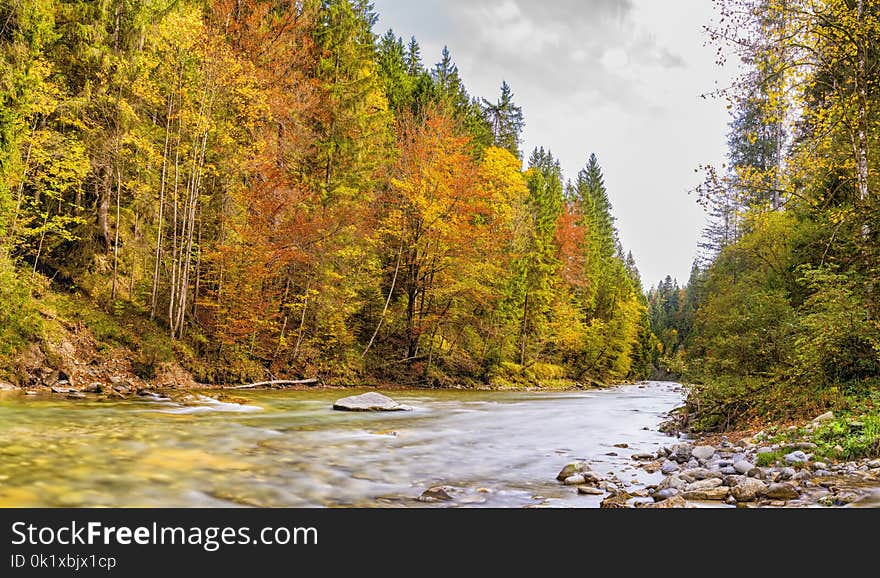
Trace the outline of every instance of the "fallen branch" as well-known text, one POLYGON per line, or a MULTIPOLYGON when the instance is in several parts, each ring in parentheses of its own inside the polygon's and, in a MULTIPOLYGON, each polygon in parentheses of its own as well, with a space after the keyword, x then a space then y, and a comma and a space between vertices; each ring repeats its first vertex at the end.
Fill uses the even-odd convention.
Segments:
POLYGON ((263 387, 288 386, 303 385, 310 385, 320 383, 320 379, 314 378, 313 379, 297 380, 278 380, 248 384, 223 388, 223 389, 236 390, 251 389, 263 387))

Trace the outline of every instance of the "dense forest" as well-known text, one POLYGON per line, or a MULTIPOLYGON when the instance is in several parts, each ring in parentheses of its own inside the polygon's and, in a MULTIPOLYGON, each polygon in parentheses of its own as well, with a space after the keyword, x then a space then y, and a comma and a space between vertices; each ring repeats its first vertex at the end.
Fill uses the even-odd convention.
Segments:
MULTIPOLYGON (((524 116, 511 87, 502 83, 499 96, 485 100, 469 94, 448 49, 429 65, 416 40, 374 33, 378 16, 366 0, 3 0, 0 4, 0 334, 1 377, 25 386, 29 377, 17 360, 26 349, 40 348, 51 363, 63 332, 89 330, 106 356, 133 351, 135 371, 149 378, 162 363, 178 361, 204 383, 232 383, 272 376, 320 377, 329 383, 387 382, 412 385, 514 385, 611 382, 648 375, 656 352, 638 270, 619 242, 599 160, 592 155, 574 180, 568 181, 550 150, 521 151, 524 116)), ((801 84, 810 112, 799 121, 796 143, 827 150, 828 162, 798 165, 795 147, 778 186, 800 191, 782 194, 786 211, 771 211, 759 200, 736 199, 741 235, 726 246, 707 277, 698 350, 719 367, 758 374, 779 368, 789 333, 801 331, 805 354, 793 374, 812 376, 814 366, 858 376, 875 369, 877 340, 871 317, 847 314, 851 305, 873 302, 869 280, 876 255, 876 205, 856 178, 846 132, 856 127, 850 113, 867 110, 857 123, 872 123, 873 84, 855 108, 846 98, 855 75, 820 81, 812 77, 801 84), (755 307, 780 339, 762 339, 760 351, 745 343, 716 343, 742 306, 755 307), (824 355, 832 344, 860 354, 846 368, 824 355), (854 339, 844 321, 866 329, 854 339), (748 364, 728 356, 749 351, 748 364), (792 258, 812 266, 791 267, 792 258)), ((780 98, 770 89, 743 109, 742 136, 769 119, 780 98)), ((755 167, 762 139, 741 152, 750 179, 778 169, 755 167)), ((849 59, 842 37, 832 57, 849 59)), ((857 149, 872 150, 873 131, 857 149)))
POLYGON ((670 278, 649 293, 651 316, 662 349, 660 364, 672 373, 683 373, 700 385, 691 400, 701 428, 720 429, 741 425, 753 417, 791 418, 830 408, 848 410, 876 405, 880 373, 880 311, 877 282, 880 271, 880 204, 877 197, 880 130, 880 3, 870 0, 720 0, 720 21, 708 29, 721 54, 734 54, 743 61, 745 71, 733 87, 724 92, 733 112, 727 166, 706 168, 706 180, 697 192, 713 218, 704 235, 703 255, 684 288, 670 278))

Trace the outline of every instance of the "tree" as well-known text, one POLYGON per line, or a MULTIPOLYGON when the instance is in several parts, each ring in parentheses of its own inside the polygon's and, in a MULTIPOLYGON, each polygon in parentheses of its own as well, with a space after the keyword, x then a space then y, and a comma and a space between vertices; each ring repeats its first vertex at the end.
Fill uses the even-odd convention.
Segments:
POLYGON ((513 102, 513 92, 505 80, 501 87, 501 94, 497 103, 492 103, 483 98, 483 110, 491 127, 495 146, 506 149, 519 159, 522 155, 520 148, 520 137, 525 125, 523 117, 522 109, 513 102))

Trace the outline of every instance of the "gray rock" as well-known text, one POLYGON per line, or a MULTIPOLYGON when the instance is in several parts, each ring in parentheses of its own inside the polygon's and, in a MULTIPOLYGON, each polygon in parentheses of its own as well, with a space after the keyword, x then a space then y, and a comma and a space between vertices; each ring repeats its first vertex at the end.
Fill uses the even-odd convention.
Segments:
POLYGON ((682 443, 673 445, 670 458, 679 463, 686 463, 691 458, 693 446, 688 443, 682 443))
POLYGON ((667 488, 654 493, 653 497, 656 502, 661 502, 678 496, 681 494, 680 490, 673 488, 667 488))
POLYGON ((739 473, 745 475, 752 471, 755 467, 754 464, 744 460, 736 461, 733 466, 734 470, 739 473))
POLYGON ((756 451, 756 452, 759 456, 760 454, 773 453, 774 451, 771 447, 767 447, 766 446, 762 447, 759 447, 756 451))
POLYGON ((580 474, 576 474, 571 476, 570 476, 564 480, 564 485, 572 486, 583 485, 587 483, 586 479, 585 479, 584 475, 580 474))
POLYGON ((737 470, 736 470, 731 466, 725 466, 719 470, 721 474, 725 475, 726 476, 731 475, 735 475, 737 474, 737 470))
POLYGON ((382 394, 372 392, 361 395, 354 396, 341 399, 335 402, 333 409, 338 411, 361 412, 385 412, 412 411, 411 407, 403 405, 382 394))
POLYGON ((692 456, 699 460, 704 461, 708 460, 714 456, 716 452, 714 446, 698 446, 692 449, 692 456))
POLYGON ((794 478, 797 472, 794 468, 787 467, 780 470, 777 479, 779 481, 783 481, 790 480, 794 478))
POLYGON ((800 494, 796 488, 790 483, 775 483, 770 485, 766 493, 766 497, 772 500, 790 500, 799 498, 800 494))
POLYGON ((833 421, 835 418, 834 412, 828 412, 816 417, 812 421, 815 423, 820 423, 829 421, 833 421))
POLYGON ((699 460, 696 460, 698 459, 692 457, 686 464, 686 467, 690 469, 694 469, 699 468, 700 464, 699 460))
POLYGON ((804 480, 808 480, 812 478, 813 474, 807 470, 798 471, 792 479, 800 481, 804 480))
POLYGON ((578 493, 584 495, 604 495, 604 490, 590 486, 584 485, 578 486, 578 493))
POLYGON ((739 475, 728 475, 723 480, 723 485, 730 487, 733 487, 737 485, 747 477, 739 475))
POLYGON ((672 475, 667 477, 659 483, 657 487, 658 491, 661 491, 667 489, 674 489, 682 491, 686 488, 688 484, 683 480, 679 477, 675 475, 672 475))
POLYGON ((827 470, 829 466, 825 463, 821 462, 815 462, 812 466, 814 470, 827 470))
POLYGON ((798 450, 788 454, 787 453, 784 457, 786 464, 806 463, 809 459, 807 455, 802 451, 798 450))
POLYGON ((697 481, 688 485, 685 492, 690 492, 707 490, 711 489, 716 488, 722 485, 722 480, 715 478, 711 478, 713 479, 708 479, 697 481))
POLYGON ((660 502, 641 504, 637 504, 637 507, 651 509, 665 509, 684 508, 688 507, 686 500, 680 496, 675 496, 660 502))
POLYGON ((753 478, 745 478, 731 488, 731 495, 739 502, 751 502, 767 493, 768 487, 764 482, 753 478))
POLYGON ((669 475, 677 472, 680 470, 680 466, 674 461, 668 460, 662 465, 661 470, 662 474, 669 475))
POLYGON ((725 486, 720 486, 704 490, 686 491, 683 495, 686 500, 708 501, 724 501, 728 496, 730 492, 730 488, 725 486))
POLYGON ((451 501, 454 499, 451 494, 454 493, 454 489, 449 486, 434 486, 422 493, 418 500, 422 502, 428 502, 451 501))
POLYGON ((691 469, 688 469, 681 472, 680 476, 685 477, 691 478, 695 480, 703 480, 708 478, 715 477, 715 472, 704 468, 695 468, 691 469))
POLYGON ((588 462, 580 460, 582 461, 572 462, 563 467, 557 476, 557 480, 562 481, 574 475, 592 471, 588 462))

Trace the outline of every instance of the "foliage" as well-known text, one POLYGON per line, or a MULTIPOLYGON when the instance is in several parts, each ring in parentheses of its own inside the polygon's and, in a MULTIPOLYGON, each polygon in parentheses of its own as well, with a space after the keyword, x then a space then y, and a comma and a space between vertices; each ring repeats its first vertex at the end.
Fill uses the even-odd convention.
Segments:
POLYGON ((417 40, 373 33, 378 16, 367 0, 103 0, 99 1, 23 0, 0 7, 0 251, 0 288, 4 304, 0 350, 12 354, 40 336, 27 280, 49 280, 53 289, 88 304, 78 313, 59 295, 63 316, 83 322, 106 347, 136 348, 135 371, 147 378, 173 357, 184 362, 202 381, 227 382, 281 375, 318 375, 344 384, 373 378, 410 384, 484 383, 496 379, 528 383, 608 382, 647 375, 651 365, 646 305, 634 260, 620 247, 598 159, 592 156, 575 191, 567 190, 560 166, 549 151, 538 149, 523 172, 521 144, 524 115, 506 81, 495 101, 470 95, 448 48, 434 66, 426 66, 417 40))

